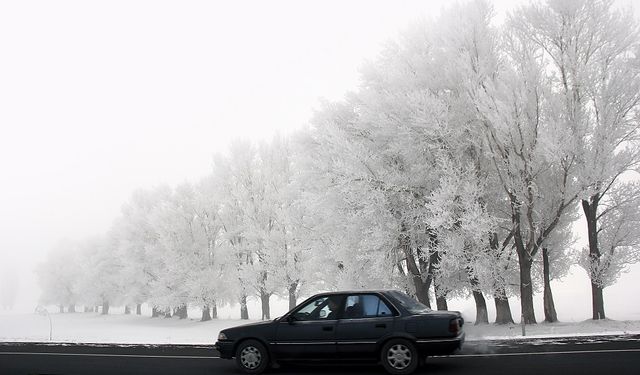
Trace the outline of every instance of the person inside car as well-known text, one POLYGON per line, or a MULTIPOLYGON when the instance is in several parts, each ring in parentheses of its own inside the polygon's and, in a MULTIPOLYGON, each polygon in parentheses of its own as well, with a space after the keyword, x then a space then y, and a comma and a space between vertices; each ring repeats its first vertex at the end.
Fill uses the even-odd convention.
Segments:
POLYGON ((330 312, 327 314, 326 319, 329 320, 333 320, 337 319, 338 307, 339 309, 338 302, 333 298, 328 298, 328 302, 327 307, 328 308, 330 312))

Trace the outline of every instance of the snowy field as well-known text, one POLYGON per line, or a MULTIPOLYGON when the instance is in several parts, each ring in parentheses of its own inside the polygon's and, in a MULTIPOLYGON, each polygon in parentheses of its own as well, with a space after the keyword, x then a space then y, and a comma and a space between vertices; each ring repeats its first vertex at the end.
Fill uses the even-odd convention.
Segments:
MULTIPOLYGON (((223 319, 204 322, 193 319, 180 320, 176 318, 151 318, 147 316, 124 315, 116 314, 105 316, 93 313, 55 314, 50 314, 52 322, 52 342, 64 342, 146 344, 210 344, 215 343, 219 330, 248 322, 234 319, 223 319)), ((543 323, 526 327, 527 336, 546 337, 559 337, 589 335, 640 333, 640 321, 618 321, 614 320, 596 321, 587 320, 582 322, 560 323, 549 324, 543 323)), ((46 316, 35 314, 2 314, 0 318, 0 341, 23 341, 44 342, 49 341, 49 321, 46 316)), ((475 326, 468 323, 465 327, 468 340, 521 337, 521 326, 517 325, 498 326, 494 325, 475 326)))

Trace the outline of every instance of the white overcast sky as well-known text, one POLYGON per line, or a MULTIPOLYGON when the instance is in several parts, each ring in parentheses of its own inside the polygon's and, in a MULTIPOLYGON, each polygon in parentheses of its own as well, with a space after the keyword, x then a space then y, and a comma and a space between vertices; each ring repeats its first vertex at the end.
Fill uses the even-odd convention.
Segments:
MULTIPOLYGON (((435 16, 447 1, 375 1, 371 0, 265 1, 0 1, 0 265, 0 273, 9 268, 22 275, 21 286, 33 287, 32 268, 62 238, 78 239, 105 232, 134 189, 196 180, 209 172, 213 153, 223 151, 230 140, 237 137, 268 138, 277 131, 285 132, 305 124, 320 98, 336 100, 358 85, 358 69, 365 59, 374 59, 384 42, 392 38, 412 21, 435 16)), ((496 11, 502 14, 514 1, 493 1, 496 11)))
POLYGON ((365 59, 375 58, 383 43, 419 17, 431 17, 439 11, 444 1, 101 1, 17 1, 0 1, 0 209, 0 260, 32 264, 63 238, 75 239, 105 232, 134 189, 196 180, 209 171, 213 153, 223 151, 233 137, 263 138, 304 125, 320 98, 338 99, 358 85, 358 69, 365 59))

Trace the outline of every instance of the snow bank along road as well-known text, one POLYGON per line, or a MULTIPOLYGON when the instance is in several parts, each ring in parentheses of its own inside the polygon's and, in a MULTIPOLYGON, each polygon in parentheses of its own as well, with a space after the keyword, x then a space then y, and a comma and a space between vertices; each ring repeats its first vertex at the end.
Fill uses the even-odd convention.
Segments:
MULTIPOLYGON (((418 370, 416 374, 533 374, 537 375, 568 374, 638 374, 640 367, 640 335, 616 335, 587 337, 476 341, 468 342, 464 350, 457 355, 444 357, 431 357, 423 367, 418 370)), ((13 343, 0 343, 0 374, 6 375, 19 374, 205 374, 240 374, 232 361, 219 359, 217 353, 211 346, 191 345, 129 345, 83 344, 13 343)), ((285 366, 270 372, 276 374, 385 374, 380 366, 319 366, 307 365, 303 366, 285 366)))

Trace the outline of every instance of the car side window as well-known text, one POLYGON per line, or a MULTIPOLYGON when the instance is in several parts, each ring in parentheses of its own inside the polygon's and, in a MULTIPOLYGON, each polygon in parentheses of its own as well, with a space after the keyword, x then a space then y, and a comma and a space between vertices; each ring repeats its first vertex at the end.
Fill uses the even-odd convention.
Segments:
POLYGON ((393 316, 393 313, 389 307, 383 300, 378 300, 380 301, 378 307, 378 316, 393 316))
POLYGON ((301 321, 324 320, 333 320, 337 319, 338 308, 340 300, 340 298, 336 296, 323 296, 309 302, 303 306, 292 315, 296 320, 301 321))
POLYGON ((352 295, 347 297, 343 318, 346 319, 351 319, 368 318, 390 316, 394 316, 388 305, 376 295, 352 295))

